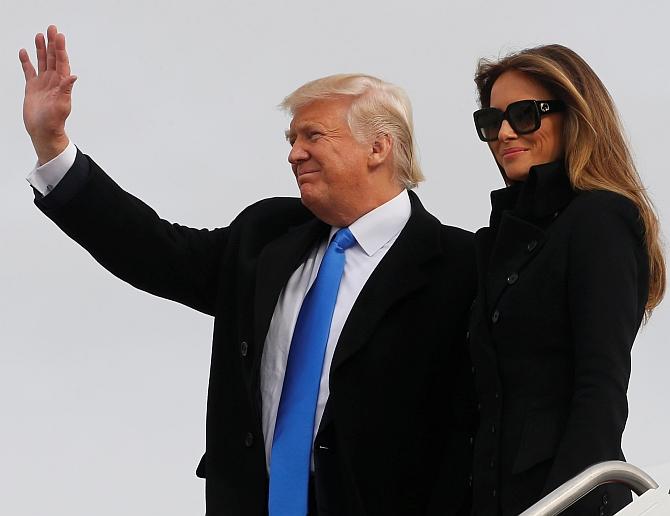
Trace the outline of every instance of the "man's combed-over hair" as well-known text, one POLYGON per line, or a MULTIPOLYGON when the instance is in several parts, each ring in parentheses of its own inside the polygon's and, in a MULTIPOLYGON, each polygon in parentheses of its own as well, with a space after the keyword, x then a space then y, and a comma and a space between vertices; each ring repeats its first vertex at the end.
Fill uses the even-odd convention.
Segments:
POLYGON ((398 180, 408 189, 414 188, 424 178, 419 165, 414 141, 411 103, 406 93, 399 87, 368 75, 358 74, 339 74, 318 79, 305 84, 286 97, 279 106, 293 115, 302 107, 316 100, 341 97, 353 97, 348 116, 348 123, 354 137, 361 142, 368 142, 381 135, 390 135, 392 142, 392 156, 398 180))

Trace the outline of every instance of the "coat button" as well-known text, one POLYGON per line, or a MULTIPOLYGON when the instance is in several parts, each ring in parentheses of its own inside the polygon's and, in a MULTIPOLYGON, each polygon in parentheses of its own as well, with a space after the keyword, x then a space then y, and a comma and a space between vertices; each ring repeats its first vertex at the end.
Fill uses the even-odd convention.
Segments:
POLYGON ((608 499, 608 495, 606 494, 605 493, 602 497, 602 503, 603 505, 607 505, 609 501, 608 499))
POLYGON ((495 469, 495 459, 492 458, 490 461, 490 469, 495 469))
POLYGON ((468 487, 472 487, 473 482, 473 478, 472 475, 469 475, 468 478, 468 487))
POLYGON ((474 437, 472 436, 471 435, 468 439, 469 444, 472 445, 473 445, 474 441, 474 437))
POLYGON ((498 322, 500 318, 500 314, 499 310, 495 309, 491 317, 491 319, 494 324, 498 322))
POLYGON ((600 506, 599 509, 599 516, 606 516, 606 511, 604 506, 600 506))
POLYGON ((250 432, 248 432, 245 437, 244 441, 244 445, 249 448, 250 447, 253 445, 254 441, 254 437, 252 433, 250 432))
POLYGON ((496 433, 496 428, 495 424, 492 424, 491 427, 491 431, 492 433, 496 433))
POLYGON ((514 272, 513 271, 507 278, 507 283, 510 285, 516 283, 519 277, 518 273, 514 272))
POLYGON ((499 392, 495 392, 494 397, 495 399, 499 399, 500 397, 500 396, 499 392))
POLYGON ((536 248, 538 244, 537 240, 531 240, 527 245, 527 251, 529 252, 533 252, 536 248))
POLYGON ((248 345, 246 341, 242 341, 240 345, 240 354, 242 357, 246 357, 248 353, 248 345))
POLYGON ((497 490, 494 488, 492 491, 492 496, 495 498, 497 495, 497 490))
POLYGON ((470 339, 470 333, 468 330, 466 333, 466 340, 469 341, 470 339))

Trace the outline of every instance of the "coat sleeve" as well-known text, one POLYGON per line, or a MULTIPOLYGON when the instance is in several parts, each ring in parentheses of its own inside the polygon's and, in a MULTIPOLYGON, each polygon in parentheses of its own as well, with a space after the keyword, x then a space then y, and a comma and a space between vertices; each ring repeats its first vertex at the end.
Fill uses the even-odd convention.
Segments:
POLYGON ((574 387, 568 420, 544 489, 544 495, 593 464, 608 460, 622 460, 621 439, 628 413, 627 390, 631 367, 631 348, 640 324, 648 294, 648 260, 637 210, 631 202, 617 194, 605 192, 584 192, 581 212, 569 240, 567 288, 569 316, 572 328, 574 347, 574 387))
POLYGON ((162 297, 176 301, 211 315, 214 311, 221 257, 229 238, 229 228, 213 230, 198 230, 170 223, 160 218, 150 207, 121 188, 89 157, 78 151, 74 164, 58 186, 46 197, 36 194, 35 204, 67 234, 86 249, 97 261, 113 274, 140 289, 162 297))

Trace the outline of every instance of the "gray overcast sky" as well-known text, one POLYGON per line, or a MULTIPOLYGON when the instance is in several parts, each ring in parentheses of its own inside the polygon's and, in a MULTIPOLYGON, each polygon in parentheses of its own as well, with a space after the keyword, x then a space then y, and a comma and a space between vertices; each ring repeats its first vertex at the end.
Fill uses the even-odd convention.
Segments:
MULTIPOLYGON (((562 43, 581 53, 608 86, 621 113, 642 176, 658 208, 667 235, 670 212, 670 194, 667 164, 670 68, 666 66, 670 4, 661 1, 465 2, 268 2, 35 0, 28 2, 1 0, 0 65, 3 70, 0 137, 6 164, 0 178, 0 408, 0 513, 14 516, 156 514, 165 516, 203 513, 203 483, 193 472, 204 446, 205 405, 212 323, 210 318, 135 290, 112 277, 38 212, 25 179, 36 159, 21 120, 23 80, 16 52, 23 46, 32 50, 34 34, 55 22, 68 38, 73 73, 79 76, 74 92, 74 108, 68 127, 71 138, 125 187, 169 219, 197 227, 226 226, 243 207, 263 197, 298 194, 286 161, 288 147, 282 136, 289 119, 275 108, 284 96, 305 81, 331 73, 357 71, 374 74, 404 87, 412 98, 421 159, 428 181, 417 190, 425 206, 445 222, 472 230, 486 224, 489 210, 488 191, 501 186, 497 169, 472 128, 471 113, 476 108, 472 77, 477 58, 544 43, 562 43)), ((660 483, 670 484, 670 443, 670 416, 667 411, 670 311, 666 301, 639 335, 633 350, 633 371, 629 393, 630 415, 623 446, 630 461, 660 475, 660 483)))

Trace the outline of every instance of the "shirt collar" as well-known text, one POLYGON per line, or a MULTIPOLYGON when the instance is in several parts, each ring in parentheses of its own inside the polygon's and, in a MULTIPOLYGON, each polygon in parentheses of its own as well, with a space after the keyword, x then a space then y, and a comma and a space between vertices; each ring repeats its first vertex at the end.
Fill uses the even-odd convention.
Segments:
MULTIPOLYGON (((372 256, 400 233, 408 221, 411 214, 411 206, 408 191, 404 189, 397 196, 362 216, 350 225, 349 229, 355 237, 358 244, 368 256, 372 256)), ((329 241, 331 240, 336 231, 340 229, 339 227, 332 227, 330 232, 329 241)))

